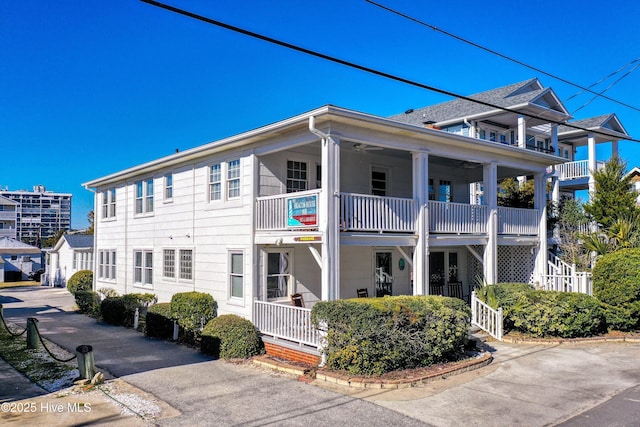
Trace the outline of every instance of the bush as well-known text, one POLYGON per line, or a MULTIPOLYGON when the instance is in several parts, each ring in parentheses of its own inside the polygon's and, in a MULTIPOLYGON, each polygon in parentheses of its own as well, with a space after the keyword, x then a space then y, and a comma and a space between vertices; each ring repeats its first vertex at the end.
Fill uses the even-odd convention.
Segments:
POLYGON ((623 330, 637 330, 640 326, 640 248, 621 250, 601 256, 593 270, 593 292, 595 297, 605 304, 607 319, 611 328, 623 330))
POLYGON ((503 321, 504 333, 514 328, 512 313, 520 308, 522 301, 521 296, 535 291, 532 285, 524 283, 501 283, 493 285, 487 285, 476 289, 476 294, 479 299, 495 309, 503 308, 503 321))
POLYGON ((170 339, 173 335, 173 320, 171 317, 171 303, 158 303, 149 307, 146 316, 146 328, 145 332, 147 336, 165 339, 170 339))
POLYGON ((513 325, 514 330, 536 337, 557 337, 566 338, 587 337, 597 335, 607 331, 607 323, 604 311, 596 298, 585 294, 537 290, 531 292, 521 293, 517 304, 511 306, 509 314, 509 323, 513 325))
POLYGON ((202 332, 201 348, 203 352, 218 356, 224 359, 245 359, 261 353, 261 341, 258 332, 252 322, 237 315, 230 314, 223 315, 212 320, 206 325, 202 332))
POLYGON ((312 309, 312 320, 317 327, 321 328, 327 327, 327 343, 323 350, 327 357, 327 365, 333 369, 345 370, 352 374, 372 374, 377 375, 396 370, 428 366, 435 363, 456 360, 463 354, 468 333, 470 313, 469 307, 460 299, 435 296, 399 296, 380 298, 363 298, 344 300, 318 302, 312 309))
POLYGON ((143 294, 135 293, 133 294, 126 294, 122 296, 108 297, 101 302, 100 310, 103 320, 108 323, 119 326, 134 327, 135 312, 138 308, 140 314, 150 303, 158 299, 154 294, 143 294))
POLYGON ((195 343, 200 337, 201 329, 212 319, 216 317, 217 313, 217 303, 210 294, 198 292, 186 292, 174 294, 171 301, 171 317, 176 320, 180 326, 185 330, 184 339, 189 342, 195 343))
POLYGON ((77 290, 74 295, 76 303, 79 308, 81 312, 91 316, 96 316, 100 314, 100 309, 101 299, 99 294, 90 290, 77 290))
POLYGON ((91 291, 93 288, 93 272, 90 270, 80 270, 71 276, 71 277, 67 282, 67 288, 70 293, 75 295, 79 291, 91 291))
POLYGON ((111 288, 108 288, 104 287, 106 288, 101 288, 97 289, 97 291, 101 296, 104 300, 104 298, 115 297, 119 296, 118 292, 111 288))

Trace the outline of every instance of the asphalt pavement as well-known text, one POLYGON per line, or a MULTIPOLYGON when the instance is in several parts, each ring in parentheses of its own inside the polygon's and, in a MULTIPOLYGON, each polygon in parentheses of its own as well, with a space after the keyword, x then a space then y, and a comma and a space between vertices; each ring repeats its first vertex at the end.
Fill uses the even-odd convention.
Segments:
MULTIPOLYGON (((640 343, 603 343, 548 345, 511 344, 491 342, 494 362, 484 368, 412 388, 396 390, 360 390, 333 386, 317 381, 307 384, 288 376, 246 364, 234 364, 214 359, 186 346, 148 338, 133 330, 107 325, 73 311, 73 298, 65 289, 32 287, 0 290, 0 301, 3 305, 5 318, 18 325, 24 325, 27 317, 37 317, 42 336, 71 351, 81 344, 92 345, 97 366, 122 382, 121 386, 141 395, 161 407, 163 411, 150 422, 159 425, 321 425, 386 426, 390 425, 483 426, 501 426, 580 425, 581 419, 604 419, 604 424, 635 426, 640 415, 640 405, 629 405, 637 396, 640 379, 640 343)), ((54 399, 36 388, 24 393, 0 387, 0 401, 43 402, 54 399)), ((40 423, 51 425, 69 425, 68 420, 42 413, 30 415, 29 422, 40 423)), ((96 401, 93 407, 106 411, 100 418, 130 424, 118 411, 96 401)), ((90 422, 89 415, 77 413, 75 423, 90 422)), ((11 373, 0 365, 0 380, 11 373)), ((19 389, 31 384, 22 377, 19 389)), ((15 423, 24 423, 24 419, 15 418, 15 423)))

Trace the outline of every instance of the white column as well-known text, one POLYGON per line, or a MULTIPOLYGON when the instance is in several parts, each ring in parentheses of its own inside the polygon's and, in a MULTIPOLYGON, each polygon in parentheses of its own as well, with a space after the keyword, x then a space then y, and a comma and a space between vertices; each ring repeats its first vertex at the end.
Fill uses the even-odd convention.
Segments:
POLYGON ((546 228, 547 224, 546 197, 546 179, 544 173, 538 173, 534 175, 534 208, 538 210, 539 214, 539 240, 538 249, 535 262, 535 266, 534 277, 541 278, 541 275, 546 274, 547 256, 547 232, 546 228))
POLYGON ((559 183, 560 181, 558 176, 553 176, 552 179, 552 201, 557 205, 560 201, 560 194, 559 183))
POLYGON ((498 228, 497 219, 497 164, 493 162, 483 166, 483 174, 484 196, 485 203, 488 208, 487 230, 488 238, 484 253, 484 279, 489 284, 493 284, 497 283, 497 267, 498 263, 497 258, 497 232, 498 228))
POLYGON ((339 210, 340 144, 337 138, 329 136, 322 139, 321 158, 321 173, 322 189, 320 193, 319 228, 322 234, 322 260, 321 283, 321 300, 335 300, 340 298, 340 257, 339 210))
POLYGON ((519 115, 517 120, 518 126, 518 146, 521 148, 526 148, 526 121, 524 116, 520 115, 519 115))
POLYGON ((413 177, 413 198, 416 204, 417 213, 416 233, 418 237, 413 255, 413 295, 425 295, 429 293, 428 284, 428 240, 429 234, 428 223, 428 196, 429 192, 428 183, 428 153, 422 152, 414 152, 412 155, 413 163, 412 167, 413 177))
POLYGON ((611 143, 612 157, 618 157, 619 152, 618 147, 618 140, 612 140, 611 143))
POLYGON ((593 133, 588 133, 588 157, 589 179, 588 184, 590 197, 595 191, 595 182, 593 174, 597 167, 596 150, 595 138, 593 133))
POLYGON ((552 154, 557 155, 558 151, 558 125, 556 124, 552 124, 551 129, 551 145, 553 148, 554 152, 549 154, 552 154))

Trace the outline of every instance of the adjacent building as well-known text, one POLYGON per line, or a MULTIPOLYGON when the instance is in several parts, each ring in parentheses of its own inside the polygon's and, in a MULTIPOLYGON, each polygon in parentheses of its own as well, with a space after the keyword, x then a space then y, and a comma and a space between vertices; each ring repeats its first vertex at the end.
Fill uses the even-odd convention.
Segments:
POLYGON ((93 246, 93 235, 77 234, 64 234, 58 241, 56 245, 49 251, 49 267, 47 272, 47 276, 48 283, 54 286, 65 287, 68 279, 79 270, 93 270, 93 261, 94 257, 93 246))
POLYGON ((5 197, 0 196, 0 237, 8 237, 14 239, 17 237, 17 212, 19 204, 5 197))
MULTIPOLYGON (((42 240, 54 236, 58 230, 71 230, 71 206, 72 194, 66 193, 56 193, 49 191, 42 185, 34 186, 33 191, 17 190, 19 191, 0 190, 0 196, 15 203, 15 238, 31 245, 41 246, 42 240)), ((8 224, 2 225, 4 220, 3 214, 5 205, 0 199, 0 225, 4 227, 8 224)), ((0 234, 3 230, 10 229, 11 223, 9 227, 0 229, 0 234)))
POLYGON ((15 239, 7 237, 0 237, 0 282, 12 282, 29 280, 32 273, 36 273, 43 268, 43 262, 42 251, 38 248, 15 239))

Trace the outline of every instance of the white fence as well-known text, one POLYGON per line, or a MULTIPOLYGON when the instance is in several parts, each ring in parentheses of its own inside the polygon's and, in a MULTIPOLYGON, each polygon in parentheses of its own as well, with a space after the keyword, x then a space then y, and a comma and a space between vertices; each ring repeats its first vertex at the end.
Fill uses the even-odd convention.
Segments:
POLYGON ((587 272, 577 272, 568 275, 562 274, 550 274, 542 276, 541 287, 545 290, 565 292, 570 292, 583 293, 588 295, 592 295, 592 285, 591 274, 587 272))
MULTIPOLYGON (((555 166, 556 171, 559 172, 559 179, 564 180, 583 178, 589 177, 590 173, 589 168, 589 160, 581 160, 577 161, 569 162, 555 166)), ((606 162, 597 162, 596 165, 597 171, 603 168, 606 162)))
POLYGON ((498 234, 519 235, 538 235, 539 225, 539 210, 535 209, 512 208, 502 207, 498 207, 498 234))
POLYGON ((416 211, 415 201, 413 199, 377 196, 347 193, 341 193, 340 216, 340 221, 344 230, 357 231, 413 232, 415 227, 416 211))
POLYGON ((480 328, 496 339, 501 341, 503 334, 503 320, 502 307, 495 310, 477 298, 475 291, 471 295, 471 305, 472 313, 471 324, 480 328))
MULTIPOLYGON (((281 194, 270 196, 258 197, 256 200, 256 230, 286 230, 288 217, 287 204, 286 199, 292 196, 292 192, 287 194, 281 194)), ((320 189, 315 189, 307 191, 294 193, 296 197, 319 194, 320 189)))
POLYGON ((302 345, 312 346, 317 348, 319 344, 319 331, 312 325, 311 318, 311 309, 256 300, 254 302, 254 315, 253 323, 261 333, 275 338, 284 339, 302 345))
POLYGON ((487 227, 488 210, 486 205, 475 205, 449 202, 429 201, 429 231, 437 233, 475 233, 479 234, 486 233, 487 227))

